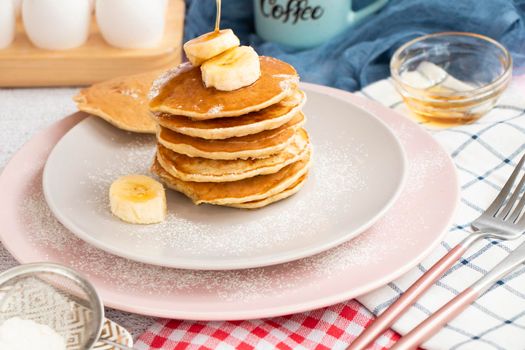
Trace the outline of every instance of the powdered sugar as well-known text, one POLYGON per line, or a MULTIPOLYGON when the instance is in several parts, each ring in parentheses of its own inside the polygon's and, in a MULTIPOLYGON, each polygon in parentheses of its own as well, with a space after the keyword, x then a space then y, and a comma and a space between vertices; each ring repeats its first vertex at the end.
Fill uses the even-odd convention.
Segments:
MULTIPOLYGON (((119 90, 120 94, 127 96, 128 96, 134 99, 138 99, 141 95, 139 91, 138 90, 130 89, 125 89, 123 90, 119 90)), ((142 103, 143 103, 143 101, 139 101, 142 103)))
MULTIPOLYGON (((400 224, 395 215, 385 217, 372 231, 338 247, 314 257, 273 267, 234 271, 197 271, 172 269, 143 264, 108 254, 78 239, 60 224, 48 209, 39 185, 42 178, 36 176, 34 183, 35 192, 31 194, 23 204, 24 224, 35 250, 44 250, 51 254, 49 260, 60 261, 118 291, 127 293, 132 290, 136 293, 160 296, 194 293, 209 295, 231 302, 247 302, 263 297, 278 296, 284 293, 302 293, 298 286, 320 288, 328 279, 339 278, 340 274, 350 268, 363 267, 379 263, 389 250, 394 250, 407 245, 406 236, 411 224, 400 224)), ((416 214, 413 224, 419 224, 416 214)), ((156 240, 160 237, 150 236, 156 240)), ((191 235, 197 232, 187 232, 191 235)))
MULTIPOLYGON (((278 83, 280 87, 283 91, 288 91, 297 86, 299 82, 299 77, 296 76, 282 75, 278 78, 284 79, 278 83)), ((274 75, 274 77, 278 77, 278 75, 274 75)))
POLYGON ((0 348, 7 350, 21 350, 33 348, 38 343, 38 350, 66 350, 66 346, 64 338, 62 337, 47 325, 40 324, 31 320, 26 320, 18 317, 14 317, 4 321, 0 326, 0 348))
MULTIPOLYGON (((178 300, 196 294, 199 300, 222 300, 237 304, 248 303, 254 300, 278 300, 285 295, 301 297, 305 288, 322 289, 345 277, 348 273, 365 268, 377 268, 392 261, 391 250, 400 249, 417 242, 418 232, 425 229, 431 216, 423 210, 406 215, 407 202, 405 197, 371 230, 348 243, 313 257, 272 267, 235 271, 192 271, 159 267, 135 262, 106 253, 78 239, 62 226, 49 211, 41 192, 41 177, 31 172, 27 177, 32 179, 32 191, 20 205, 24 232, 28 232, 34 250, 39 257, 67 264, 92 278, 98 284, 124 295, 149 295, 153 298, 178 300)), ((337 228, 329 215, 342 207, 350 215, 362 205, 354 200, 356 193, 370 191, 360 169, 371 161, 367 149, 345 133, 330 137, 312 136, 314 154, 312 172, 305 187, 300 193, 288 200, 257 212, 253 212, 207 206, 196 207, 181 195, 170 192, 170 202, 175 203, 165 224, 145 227, 127 226, 127 231, 120 233, 116 240, 137 235, 139 244, 143 247, 155 248, 158 254, 175 249, 182 254, 199 254, 211 256, 218 261, 226 257, 252 255, 266 249, 278 251, 288 241, 308 241, 337 228), (211 225, 209 218, 225 217, 228 226, 211 225), (194 209, 208 218, 187 214, 194 209), (241 216, 251 217, 248 224, 238 220, 241 216), (254 213, 265 211, 264 216, 255 218, 254 213), (341 146, 341 140, 346 140, 346 146, 341 146), (295 203, 290 208, 286 203, 295 203)), ((113 220, 107 206, 107 190, 110 182, 119 175, 131 173, 147 173, 154 150, 154 142, 152 138, 128 134, 122 139, 119 132, 111 137, 121 150, 102 163, 93 164, 89 153, 83 154, 85 160, 74 166, 85 172, 85 178, 76 183, 77 187, 86 186, 91 195, 87 200, 97 215, 105 215, 104 219, 113 220)), ((422 154, 428 164, 422 176, 427 179, 434 169, 434 154, 422 154)), ((413 198, 410 195, 411 206, 421 204, 422 199, 413 198)), ((365 283, 361 275, 357 283, 365 283)), ((104 143, 92 141, 91 146, 104 143)), ((314 120, 321 120, 320 116, 312 116, 314 120)), ((319 123, 314 130, 320 130, 319 123)))
MULTIPOLYGON (((356 204, 351 198, 356 191, 366 191, 366 183, 359 170, 365 163, 367 154, 353 143, 345 147, 335 147, 332 141, 320 142, 314 145, 313 164, 310 177, 302 190, 279 209, 278 204, 256 211, 248 211, 204 205, 197 207, 182 195, 168 191, 168 216, 166 222, 146 226, 125 224, 112 217, 108 209, 108 188, 117 177, 128 174, 149 174, 148 168, 152 161, 155 148, 154 138, 146 136, 136 136, 114 131, 113 144, 107 144, 110 148, 88 149, 83 162, 71 160, 70 166, 78 170, 78 183, 67 185, 61 182, 57 190, 76 194, 84 200, 74 207, 72 220, 80 224, 84 223, 96 227, 98 222, 108 222, 111 226, 109 237, 122 240, 123 250, 134 255, 143 255, 141 250, 145 250, 152 254, 169 248, 176 259, 208 259, 212 256, 227 259, 248 259, 253 256, 269 256, 273 254, 284 254, 292 248, 324 241, 320 233, 327 232, 332 225, 343 225, 349 219, 339 214, 347 210, 351 211, 356 204), (103 161, 97 154, 107 155, 103 161), (320 207, 323 211, 315 210, 312 205, 320 207)), ((95 119, 87 122, 97 129, 104 123, 95 119)), ((78 137, 71 135, 71 142, 78 142, 78 137)), ((89 144, 101 144, 95 140, 90 140, 89 144)))
MULTIPOLYGON (((57 221, 47 207, 41 191, 40 177, 35 177, 33 187, 35 191, 23 202, 24 223, 35 249, 44 249, 51 254, 50 260, 59 260, 121 292, 133 291, 154 296, 160 296, 196 293, 208 294, 227 301, 246 302, 265 296, 278 296, 284 293, 300 293, 296 286, 322 288, 322 281, 336 277, 350 267, 364 266, 381 260, 382 252, 395 248, 396 244, 384 239, 385 232, 379 230, 314 257, 273 267, 236 271, 193 271, 165 268, 140 263, 111 255, 93 247, 76 238, 57 221), (378 244, 382 239, 386 244, 378 244)), ((249 254, 266 248, 275 249, 289 241, 314 239, 324 227, 331 227, 332 223, 329 213, 342 208, 349 210, 357 204, 351 200, 353 191, 366 191, 366 181, 359 174, 360 167, 367 162, 368 154, 358 145, 336 148, 330 140, 315 142, 314 168, 306 186, 315 186, 315 191, 302 190, 294 201, 293 211, 277 210, 266 218, 261 217, 247 225, 232 219, 226 230, 222 231, 220 227, 212 227, 209 221, 202 221, 180 216, 181 207, 173 207, 166 223, 144 227, 130 226, 127 234, 139 237, 139 241, 150 247, 157 247, 159 252, 168 249, 176 249, 182 253, 215 254, 216 257, 249 254), (345 196, 346 201, 337 200, 336 196, 345 196), (311 211, 311 203, 321 210, 311 211)), ((111 161, 94 167, 88 157, 82 162, 88 171, 81 187, 89 184, 92 197, 86 199, 93 204, 98 214, 111 216, 107 207, 107 188, 113 179, 124 173, 147 173, 147 167, 151 160, 155 142, 147 136, 134 137, 126 146, 126 152, 119 153, 111 161)), ((227 215, 232 212, 250 216, 252 212, 225 208, 205 207, 193 207, 196 211, 211 209, 215 215, 227 215)), ((170 201, 187 202, 182 196, 170 192, 170 201)), ((114 142, 123 143, 116 138, 114 142)))
POLYGON ((168 82, 174 77, 180 74, 193 68, 192 64, 189 62, 184 62, 177 67, 169 70, 160 75, 152 84, 151 88, 149 92, 148 97, 150 100, 155 98, 160 92, 163 86, 168 82))
POLYGON ((224 106, 222 105, 216 105, 208 110, 207 114, 211 114, 211 115, 220 113, 224 108, 224 106))
POLYGON ((299 78, 295 75, 285 74, 273 74, 272 77, 285 80, 292 80, 298 83, 299 82, 299 78))
POLYGON ((440 175, 441 171, 445 165, 444 159, 434 159, 432 155, 433 152, 425 151, 427 152, 421 152, 413 156, 417 158, 408 165, 408 177, 407 181, 409 181, 411 185, 408 189, 408 191, 412 192, 421 190, 424 186, 432 185, 440 181, 440 175))

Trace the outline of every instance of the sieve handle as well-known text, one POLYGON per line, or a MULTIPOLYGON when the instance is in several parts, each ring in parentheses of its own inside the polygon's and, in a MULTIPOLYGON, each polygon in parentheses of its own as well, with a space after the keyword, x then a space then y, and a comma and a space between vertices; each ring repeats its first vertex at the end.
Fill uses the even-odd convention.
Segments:
POLYGON ((134 349, 124 345, 108 340, 104 339, 99 339, 99 342, 101 342, 119 349, 124 350, 134 350, 134 349))

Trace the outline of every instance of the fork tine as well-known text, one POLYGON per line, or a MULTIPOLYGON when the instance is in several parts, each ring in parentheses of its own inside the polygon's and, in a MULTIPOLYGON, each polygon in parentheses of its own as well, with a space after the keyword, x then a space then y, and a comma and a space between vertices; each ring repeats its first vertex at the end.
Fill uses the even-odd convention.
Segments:
MULTIPOLYGON (((517 205, 512 214, 508 220, 511 222, 516 222, 516 221, 521 213, 521 212, 525 206, 525 195, 523 195, 517 205)), ((521 219, 520 221, 522 221, 521 219)))
POLYGON ((485 212, 489 215, 494 216, 497 212, 504 202, 510 191, 525 161, 525 154, 524 154, 517 165, 515 169, 503 187, 499 194, 487 209, 485 212))
POLYGON ((507 202, 505 206, 497 215, 498 218, 505 219, 509 214, 517 201, 518 200, 525 182, 525 175, 523 175, 520 181, 517 186, 514 190, 511 196, 507 202))

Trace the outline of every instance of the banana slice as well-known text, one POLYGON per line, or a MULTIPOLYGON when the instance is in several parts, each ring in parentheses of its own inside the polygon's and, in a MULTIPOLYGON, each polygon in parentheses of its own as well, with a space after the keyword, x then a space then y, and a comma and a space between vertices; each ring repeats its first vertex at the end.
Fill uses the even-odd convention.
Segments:
POLYGON ((202 77, 206 87, 214 87, 219 90, 226 91, 232 91, 250 85, 259 79, 261 75, 260 61, 258 55, 252 47, 244 46, 240 46, 231 49, 203 63, 201 67, 202 77))
POLYGON ((184 44, 184 50, 189 60, 193 66, 199 66, 205 61, 213 57, 218 55, 227 50, 239 46, 240 42, 238 38, 231 29, 226 29, 216 32, 210 32, 189 41, 184 44))
POLYGON ((162 184, 147 176, 141 175, 128 175, 115 180, 112 184, 109 191, 111 212, 116 216, 122 220, 130 223, 139 224, 147 224, 158 223, 164 220, 166 215, 166 198, 164 189, 162 184))

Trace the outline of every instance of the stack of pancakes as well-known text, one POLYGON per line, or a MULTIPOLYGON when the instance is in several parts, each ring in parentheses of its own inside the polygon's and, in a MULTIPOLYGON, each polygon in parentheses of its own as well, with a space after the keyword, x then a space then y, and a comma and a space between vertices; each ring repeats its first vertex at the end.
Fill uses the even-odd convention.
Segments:
POLYGON ((150 95, 150 109, 157 123, 157 154, 151 169, 169 187, 186 195, 197 204, 206 203, 242 208, 259 208, 290 196, 298 191, 306 180, 310 161, 311 150, 307 132, 302 127, 305 122, 305 117, 301 110, 306 100, 305 94, 298 89, 298 75, 294 68, 286 63, 272 57, 260 57, 261 76, 254 84, 232 91, 221 91, 214 88, 206 88, 202 83, 200 69, 188 63, 164 74, 154 82, 150 95))

